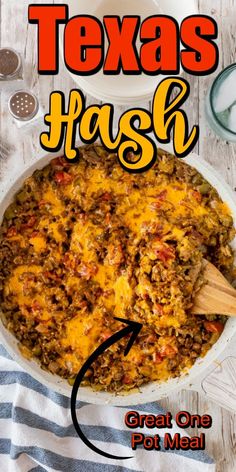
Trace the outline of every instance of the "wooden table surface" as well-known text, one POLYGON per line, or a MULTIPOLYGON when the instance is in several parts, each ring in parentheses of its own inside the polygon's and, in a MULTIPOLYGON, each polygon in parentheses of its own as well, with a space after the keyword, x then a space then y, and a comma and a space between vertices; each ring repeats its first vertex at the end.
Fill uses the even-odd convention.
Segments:
MULTIPOLYGON (((38 76, 37 71, 36 30, 35 25, 29 25, 27 19, 27 9, 29 3, 54 3, 48 1, 36 0, 32 1, 24 0, 0 0, 0 46, 9 46, 18 50, 23 56, 25 64, 25 76, 27 87, 37 94, 43 107, 47 111, 50 92, 55 89, 64 91, 67 95, 69 90, 75 85, 61 63, 59 76, 38 76)), ((213 416, 213 426, 206 434, 207 451, 213 456, 217 463, 217 472, 232 472, 236 470, 236 425, 235 416, 193 392, 183 391, 178 394, 174 394, 161 402, 163 406, 174 413, 182 409, 201 414, 207 413, 213 416)), ((204 78, 186 76, 191 85, 191 96, 186 107, 191 125, 199 123, 201 132, 200 139, 195 150, 216 168, 225 178, 233 189, 236 189, 236 146, 218 139, 206 123, 204 112, 205 95, 213 79, 213 74, 204 78)), ((7 109, 7 98, 10 92, 6 84, 0 82, 0 136, 7 141, 15 143, 16 151, 6 160, 0 160, 0 186, 7 186, 11 175, 19 171, 30 162, 36 160, 41 150, 39 143, 39 127, 31 131, 18 130, 12 122, 7 109)), ((199 9, 202 14, 210 15, 218 22, 219 28, 220 70, 231 63, 236 62, 236 0, 199 0, 199 9)), ((125 108, 118 106, 116 110, 116 120, 125 108)), ((87 97, 90 103, 96 102, 93 98, 87 97)), ((144 103, 143 106, 150 107, 150 103, 144 103)))

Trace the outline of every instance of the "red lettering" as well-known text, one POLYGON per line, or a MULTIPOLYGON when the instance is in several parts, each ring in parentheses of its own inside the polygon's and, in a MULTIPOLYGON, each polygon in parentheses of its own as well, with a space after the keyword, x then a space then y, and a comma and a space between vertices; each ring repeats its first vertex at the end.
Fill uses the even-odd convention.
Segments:
POLYGON ((122 23, 118 16, 104 16, 104 24, 109 42, 109 46, 104 66, 104 74, 119 74, 122 68, 124 73, 140 73, 140 69, 137 51, 135 45, 140 21, 138 16, 123 17, 122 23))
POLYGON ((166 433, 164 437, 164 448, 167 450, 172 450, 176 449, 179 450, 180 438, 181 437, 179 433, 176 433, 173 438, 172 438, 171 434, 167 433, 166 433))
POLYGON ((65 23, 68 17, 68 5, 30 5, 28 14, 29 22, 38 24, 38 70, 40 74, 49 73, 54 74, 58 73, 58 54, 59 50, 58 41, 58 27, 59 23, 65 23))
POLYGON ((209 415, 203 415, 201 421, 201 426, 204 428, 210 428, 212 425, 212 417, 209 415))
POLYGON ((190 427, 191 425, 191 417, 190 413, 189 413, 185 411, 181 411, 176 414, 176 424, 181 427, 184 428, 190 427))
POLYGON ((129 411, 131 412, 127 412, 125 416, 125 422, 126 426, 130 427, 131 428, 135 428, 139 426, 139 418, 138 420, 139 415, 138 413, 134 411, 129 411))
POLYGON ((64 50, 65 62, 68 68, 73 72, 82 75, 88 75, 96 72, 101 68, 103 61, 103 29, 101 23, 97 18, 88 16, 76 16, 69 21, 65 29, 65 46, 64 50))
POLYGON ((214 71, 218 64, 218 48, 214 41, 217 37, 218 31, 216 22, 212 18, 202 15, 191 16, 183 20, 180 32, 176 19, 163 15, 156 15, 145 19, 140 28, 140 19, 138 15, 120 17, 116 16, 104 16, 104 26, 95 16, 83 15, 76 16, 68 21, 68 5, 43 5, 29 5, 29 22, 38 24, 38 69, 40 74, 56 74, 58 70, 58 57, 59 53, 58 36, 58 27, 60 23, 66 23, 64 38, 64 57, 67 68, 74 73, 82 75, 90 75, 99 71, 104 63, 104 74, 118 74, 122 71, 126 74, 139 74, 143 72, 150 75, 154 75, 158 73, 167 74, 177 74, 181 63, 185 71, 197 75, 204 75, 214 71), (107 36, 108 42, 107 54, 104 61, 104 30, 107 36), (139 28, 141 45, 139 57, 136 45, 139 28), (184 47, 180 54, 180 44, 181 40, 184 47))
POLYGON ((184 70, 190 73, 194 73, 197 75, 204 75, 214 71, 218 65, 218 49, 215 43, 210 39, 216 39, 218 34, 218 30, 216 22, 212 18, 204 16, 198 15, 197 16, 189 17, 182 22, 181 29, 181 40, 186 49, 181 52, 182 65, 184 70))
POLYGON ((208 428, 212 426, 212 419, 210 415, 205 415, 201 416, 196 414, 194 415, 190 415, 190 413, 185 411, 180 411, 176 416, 176 422, 179 427, 185 428, 190 427, 195 428, 193 427, 202 428, 208 428))
POLYGON ((136 450, 138 445, 143 444, 143 442, 145 438, 145 436, 143 434, 139 433, 134 433, 133 435, 132 433, 131 444, 132 450, 136 450))
POLYGON ((157 71, 164 71, 170 73, 177 73, 179 70, 179 36, 178 25, 173 18, 162 16, 164 17, 153 16, 145 20, 142 24, 140 34, 141 41, 144 43, 141 48, 140 56, 142 67, 145 73, 152 75, 156 74, 157 71))

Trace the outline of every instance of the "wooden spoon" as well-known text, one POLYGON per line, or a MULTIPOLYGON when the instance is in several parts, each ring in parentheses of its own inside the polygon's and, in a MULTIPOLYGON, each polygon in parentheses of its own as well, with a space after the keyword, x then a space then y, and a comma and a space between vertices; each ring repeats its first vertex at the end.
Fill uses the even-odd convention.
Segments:
POLYGON ((193 308, 191 309, 191 313, 200 315, 207 314, 220 314, 230 316, 236 316, 236 291, 230 284, 216 267, 208 261, 204 260, 204 271, 203 275, 206 282, 200 289, 197 293, 195 297, 193 308))

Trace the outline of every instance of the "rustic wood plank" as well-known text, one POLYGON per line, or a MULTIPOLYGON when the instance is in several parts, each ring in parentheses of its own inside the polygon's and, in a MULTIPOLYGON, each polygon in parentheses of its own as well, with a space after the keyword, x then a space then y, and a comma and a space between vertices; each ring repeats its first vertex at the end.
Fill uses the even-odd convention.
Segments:
MULTIPOLYGON (((206 120, 205 113, 205 105, 206 95, 216 75, 225 67, 236 60, 235 20, 236 16, 235 8, 236 4, 235 0, 223 0, 219 1, 207 0, 200 0, 200 11, 205 14, 212 15, 218 23, 219 29, 219 37, 218 42, 220 54, 220 58, 218 70, 212 75, 199 78, 199 122, 201 131, 201 135, 199 143, 199 153, 203 157, 217 169, 230 185, 232 188, 236 188, 236 146, 230 143, 225 142, 218 138, 210 128, 206 120)), ((217 472, 233 472, 236 468, 236 444, 235 437, 236 433, 235 416, 226 411, 199 395, 198 404, 198 412, 201 414, 207 412, 213 416, 213 426, 206 434, 208 452, 213 456, 217 463, 217 472)))
MULTIPOLYGON (((6 0, 1 0, 1 46, 11 46, 21 53, 24 63, 24 83, 15 84, 11 83, 10 85, 6 82, 1 84, 1 134, 4 139, 9 140, 14 143, 17 150, 17 160, 15 155, 11 156, 8 163, 9 169, 20 169, 32 160, 37 159, 37 157, 42 151, 39 142, 39 131, 43 126, 43 117, 38 125, 28 131, 24 128, 19 130, 14 123, 8 111, 7 103, 10 93, 18 88, 26 88, 32 91, 40 98, 40 102, 42 106, 47 105, 48 96, 52 88, 53 80, 51 77, 42 76, 38 77, 37 70, 37 55, 36 51, 37 39, 37 33, 35 25, 29 25, 27 20, 28 18, 28 6, 31 2, 27 0, 23 2, 9 2, 6 0)), ((0 163, 2 179, 5 175, 6 164, 2 162, 0 163)), ((35 3, 41 3, 40 0, 36 0, 35 3)))

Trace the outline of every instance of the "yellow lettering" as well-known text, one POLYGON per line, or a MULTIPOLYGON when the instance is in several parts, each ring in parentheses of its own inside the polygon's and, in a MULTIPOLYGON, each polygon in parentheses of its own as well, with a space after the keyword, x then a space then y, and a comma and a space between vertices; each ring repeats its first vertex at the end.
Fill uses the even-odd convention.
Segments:
POLYGON ((122 141, 118 149, 118 158, 122 166, 131 172, 141 172, 148 169, 154 162, 156 154, 155 151, 155 144, 148 138, 144 136, 134 129, 131 124, 134 118, 139 118, 139 130, 145 130, 147 131, 151 128, 152 122, 151 118, 146 110, 134 109, 124 113, 121 118, 119 124, 120 129, 123 135, 131 139, 122 141), (132 149, 135 154, 139 151, 136 161, 131 162, 126 155, 127 149, 132 149))
POLYGON ((186 114, 183 110, 178 109, 189 96, 189 89, 187 83, 184 79, 173 78, 169 78, 163 80, 156 89, 153 102, 153 118, 154 130, 157 138, 163 142, 170 142, 170 133, 173 126, 174 132, 173 139, 175 152, 178 157, 184 157, 188 152, 190 152, 197 140, 198 136, 198 127, 194 126, 189 136, 188 135, 188 122, 186 114), (171 93, 175 87, 179 87, 180 91, 174 99, 170 102, 170 97, 171 93))
POLYGON ((71 90, 69 101, 68 113, 65 113, 64 106, 64 97, 62 93, 58 92, 52 92, 50 100, 50 113, 45 116, 45 121, 49 126, 49 133, 45 132, 41 134, 41 144, 44 149, 56 151, 61 147, 64 136, 64 130, 63 125, 66 125, 65 138, 65 154, 68 159, 75 159, 77 155, 77 150, 71 146, 74 146, 76 126, 77 121, 83 109, 83 95, 81 91, 71 90))
POLYGON ((50 99, 50 113, 45 116, 45 122, 49 127, 49 132, 41 133, 41 144, 44 149, 51 151, 59 150, 65 139, 65 156, 70 160, 75 160, 78 152, 75 145, 76 127, 79 123, 79 132, 81 140, 86 143, 93 143, 98 137, 109 151, 117 152, 119 161, 123 168, 130 172, 143 172, 154 164, 156 156, 156 145, 147 134, 154 130, 157 139, 161 142, 170 142, 171 138, 170 134, 173 128, 174 149, 178 157, 183 157, 189 153, 198 139, 198 126, 193 127, 189 136, 188 133, 188 122, 186 114, 180 107, 189 96, 189 87, 185 79, 169 78, 163 80, 156 89, 153 101, 153 112, 152 116, 148 111, 139 108, 126 111, 120 118, 117 134, 113 138, 113 119, 114 109, 112 104, 96 105, 85 108, 85 101, 82 91, 72 90, 69 97, 68 113, 65 109, 64 96, 61 92, 52 92, 50 99), (171 94, 177 86, 179 90, 178 94, 171 100, 171 94), (134 120, 138 120, 138 125, 135 129, 134 120), (127 151, 133 151, 132 155, 127 151))
POLYGON ((91 141, 96 139, 98 132, 104 145, 111 150, 116 150, 120 142, 121 134, 119 133, 114 141, 112 137, 113 111, 113 105, 103 105, 101 106, 90 106, 84 113, 81 119, 80 128, 80 135, 83 140, 87 141, 91 141))

